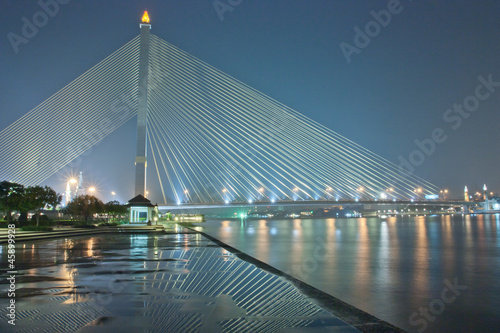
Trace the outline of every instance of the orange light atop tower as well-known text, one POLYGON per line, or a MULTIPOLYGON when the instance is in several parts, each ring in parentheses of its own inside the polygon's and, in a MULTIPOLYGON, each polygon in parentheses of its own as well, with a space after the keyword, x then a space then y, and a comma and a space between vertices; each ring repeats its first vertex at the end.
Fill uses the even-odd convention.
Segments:
POLYGON ((148 12, 146 11, 145 10, 142 18, 142 23, 146 23, 149 24, 150 22, 149 15, 148 17, 148 12))

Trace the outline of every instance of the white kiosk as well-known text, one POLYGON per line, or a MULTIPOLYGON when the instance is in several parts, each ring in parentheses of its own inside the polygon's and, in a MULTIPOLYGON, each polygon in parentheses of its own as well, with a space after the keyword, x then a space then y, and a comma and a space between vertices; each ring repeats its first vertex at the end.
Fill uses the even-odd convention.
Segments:
POLYGON ((150 200, 149 200, 140 194, 128 201, 128 204, 130 213, 130 217, 129 222, 132 223, 146 223, 150 221, 153 222, 154 216, 155 216, 154 212, 157 212, 157 205, 153 205, 150 200))

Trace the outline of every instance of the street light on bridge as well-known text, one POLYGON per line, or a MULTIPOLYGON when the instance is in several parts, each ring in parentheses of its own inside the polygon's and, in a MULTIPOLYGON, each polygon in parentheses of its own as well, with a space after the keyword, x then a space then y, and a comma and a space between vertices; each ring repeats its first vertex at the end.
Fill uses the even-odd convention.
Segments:
MULTIPOLYGON (((363 195, 364 189, 365 191, 364 187, 360 186, 358 189, 359 195, 359 199, 361 200, 363 195)), ((358 201, 357 199, 356 201, 358 201)))
POLYGON ((258 199, 262 199, 264 196, 264 191, 265 191, 264 187, 261 187, 258 189, 259 197, 258 199))
POLYGON ((228 190, 225 188, 223 188, 222 191, 222 197, 226 204, 229 203, 229 199, 227 195, 228 190))
POLYGON ((326 189, 327 195, 329 198, 333 198, 332 197, 333 188, 332 187, 328 187, 326 189))

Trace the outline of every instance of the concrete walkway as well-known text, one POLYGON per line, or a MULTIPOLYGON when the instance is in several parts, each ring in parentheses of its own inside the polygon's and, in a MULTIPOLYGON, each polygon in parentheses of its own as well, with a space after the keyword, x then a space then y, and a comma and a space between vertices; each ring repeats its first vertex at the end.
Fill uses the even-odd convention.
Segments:
MULTIPOLYGON (((44 240, 44 236, 53 237, 53 233, 18 232, 21 240, 16 241, 16 262, 18 273, 16 284, 17 321, 15 329, 5 321, 6 306, 0 307, 0 332, 242 332, 359 332, 359 330, 332 313, 338 313, 365 332, 402 332, 395 328, 345 304, 332 301, 332 296, 319 294, 263 264, 195 231, 180 227, 168 226, 168 233, 143 226, 125 229, 131 234, 111 228, 104 230, 56 230, 64 238, 44 240), (27 237, 38 237, 36 243, 27 237)), ((6 274, 7 251, 1 251, 0 273, 6 274)), ((3 284, 0 296, 0 304, 7 304, 7 285, 3 284)))
MULTIPOLYGON (((157 232, 176 233, 181 230, 184 232, 192 232, 190 231, 172 224, 164 225, 163 224, 148 226, 145 224, 135 224, 133 225, 125 224, 120 226, 108 227, 84 228, 75 228, 67 226, 55 227, 53 231, 48 232, 40 231, 22 231, 20 227, 15 229, 15 238, 16 242, 22 242, 36 240, 40 240, 65 237, 72 237, 108 233, 140 233, 157 232)), ((8 240, 8 229, 1 228, 0 231, 0 244, 5 244, 8 240)))

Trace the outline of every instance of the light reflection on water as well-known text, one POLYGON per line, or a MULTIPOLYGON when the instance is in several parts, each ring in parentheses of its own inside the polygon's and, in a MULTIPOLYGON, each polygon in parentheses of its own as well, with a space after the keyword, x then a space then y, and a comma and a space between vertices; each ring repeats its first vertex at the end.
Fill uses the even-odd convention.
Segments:
POLYGON ((456 277, 459 283, 469 287, 430 324, 426 332, 476 331, 487 332, 500 326, 500 246, 498 230, 500 223, 499 215, 448 216, 341 219, 251 220, 243 221, 208 221, 203 228, 205 232, 236 248, 300 279, 330 294, 409 331, 417 331, 418 327, 410 325, 409 316, 440 296, 445 285, 443 280, 453 281, 456 277))

